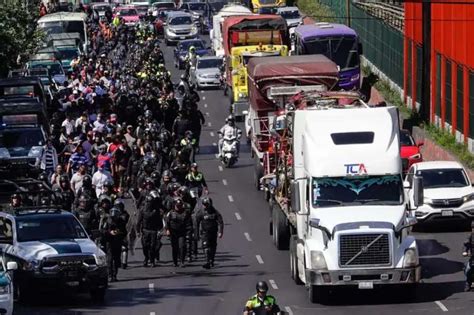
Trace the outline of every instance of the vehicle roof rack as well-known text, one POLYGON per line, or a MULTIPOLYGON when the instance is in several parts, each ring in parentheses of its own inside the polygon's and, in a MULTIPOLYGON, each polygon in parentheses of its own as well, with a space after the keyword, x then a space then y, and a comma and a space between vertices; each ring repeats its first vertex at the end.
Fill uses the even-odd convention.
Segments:
POLYGON ((43 214, 58 214, 62 213, 62 211, 60 207, 50 206, 35 206, 33 207, 21 207, 17 209, 15 209, 15 215, 18 216, 30 215, 43 214))

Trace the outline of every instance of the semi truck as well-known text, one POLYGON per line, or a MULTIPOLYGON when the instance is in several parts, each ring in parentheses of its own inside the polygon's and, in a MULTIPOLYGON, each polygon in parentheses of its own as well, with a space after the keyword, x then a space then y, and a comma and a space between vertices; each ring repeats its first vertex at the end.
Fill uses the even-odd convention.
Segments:
POLYGON ((224 57, 223 37, 222 28, 222 24, 225 19, 230 16, 237 15, 247 15, 252 14, 251 10, 247 7, 239 4, 233 4, 233 3, 225 6, 215 15, 212 18, 212 28, 210 31, 210 37, 212 49, 216 56, 224 57))
POLYGON ((306 56, 272 57, 260 58, 252 58, 247 65, 248 75, 249 103, 248 109, 245 113, 245 129, 248 141, 251 145, 251 150, 255 163, 254 181, 256 189, 260 189, 260 181, 263 176, 272 172, 274 167, 274 162, 270 150, 272 150, 271 141, 271 130, 276 116, 283 107, 286 101, 295 94, 303 90, 314 90, 321 91, 332 90, 338 83, 338 68, 336 64, 323 55, 308 55, 306 56))
MULTIPOLYGON (((339 287, 354 287, 360 289, 373 289, 378 287, 400 285, 400 294, 413 298, 415 285, 420 281, 421 269, 416 239, 410 235, 410 227, 416 223, 416 219, 409 216, 403 186, 400 150, 398 112, 395 107, 369 107, 354 94, 335 92, 303 92, 296 95, 277 118, 273 134, 279 140, 275 142, 275 153, 276 165, 270 183, 273 187, 270 201, 271 209, 270 231, 277 249, 290 249, 290 273, 296 283, 306 285, 310 302, 322 302, 328 298, 330 292, 339 287)), ((423 203, 422 180, 418 177, 414 182, 417 206, 423 203)))
POLYGON ((243 112, 248 108, 247 73, 247 64, 250 58, 276 56, 287 56, 289 40, 287 27, 285 21, 281 16, 273 15, 246 15, 244 16, 232 16, 225 19, 222 29, 224 35, 225 69, 227 86, 230 91, 228 94, 231 108, 231 113, 237 118, 243 117, 243 112))

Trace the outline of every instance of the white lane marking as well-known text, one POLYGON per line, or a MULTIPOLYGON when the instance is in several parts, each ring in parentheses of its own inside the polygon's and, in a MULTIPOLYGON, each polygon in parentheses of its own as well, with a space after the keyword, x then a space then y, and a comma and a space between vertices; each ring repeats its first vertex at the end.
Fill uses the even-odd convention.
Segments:
POLYGON ((247 241, 251 242, 252 240, 249 234, 250 233, 245 232, 244 235, 247 240, 247 241))
POLYGON ((235 214, 236 219, 240 221, 241 219, 242 221, 242 219, 239 213, 237 211, 235 214))
POLYGON ((448 310, 446 306, 440 301, 435 301, 435 304, 444 312, 448 312, 448 310))
POLYGON ((149 286, 149 293, 154 293, 155 289, 154 287, 154 283, 149 283, 148 288, 149 286))
POLYGON ((204 114, 207 116, 209 116, 209 113, 207 112, 204 114))
POLYGON ((276 290, 278 289, 278 287, 275 281, 276 280, 270 279, 269 282, 273 289, 276 290))
POLYGON ((256 255, 256 258, 259 264, 264 264, 264 262, 261 256, 260 255, 256 255))
POLYGON ((207 102, 205 105, 204 103, 204 108, 207 108, 208 106, 207 102))
POLYGON ((204 96, 201 98, 204 100, 207 98, 204 96))
POLYGON ((232 195, 228 195, 228 198, 229 202, 232 202, 230 203, 234 202, 233 196, 232 195))
POLYGON ((207 125, 209 126, 207 127, 209 127, 213 126, 212 125, 211 121, 210 123, 209 121, 207 125))
POLYGON ((214 137, 215 136, 214 132, 211 131, 210 134, 211 137, 214 137))
POLYGON ((290 315, 293 315, 293 313, 290 307, 288 306, 285 307, 286 312, 290 315))
MULTIPOLYGON (((223 169, 223 168, 220 164, 218 167, 219 171, 221 171, 222 173, 223 169)), ((218 157, 218 155, 215 156, 218 157)))
POLYGON ((156 313, 154 312, 150 312, 150 315, 156 315, 156 313))
POLYGON ((225 179, 223 179, 222 182, 224 186, 227 186, 228 184, 227 180, 225 179))
POLYGON ((212 143, 213 146, 217 146, 217 143, 213 142, 215 143, 212 143))

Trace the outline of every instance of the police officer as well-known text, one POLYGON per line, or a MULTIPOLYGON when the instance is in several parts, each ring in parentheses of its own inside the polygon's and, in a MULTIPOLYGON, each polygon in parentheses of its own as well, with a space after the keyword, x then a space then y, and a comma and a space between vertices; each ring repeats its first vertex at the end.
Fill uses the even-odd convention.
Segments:
POLYGON ((464 244, 464 249, 462 255, 465 257, 469 257, 469 259, 466 263, 465 266, 465 270, 464 268, 466 278, 465 287, 464 291, 467 292, 471 290, 473 273, 474 272, 473 268, 474 260, 473 254, 474 244, 474 221, 472 221, 471 224, 471 232, 469 236, 465 241, 464 244))
POLYGON ((76 194, 74 204, 75 207, 77 207, 79 202, 79 198, 84 195, 88 199, 91 204, 95 204, 97 200, 97 198, 95 190, 92 185, 92 177, 89 175, 85 175, 83 179, 83 184, 79 189, 76 194))
POLYGON ((117 198, 114 202, 113 207, 114 207, 120 210, 120 222, 124 225, 120 228, 123 230, 127 230, 127 234, 123 241, 121 252, 121 264, 123 269, 126 269, 128 265, 128 260, 129 238, 130 232, 127 228, 130 218, 130 214, 126 211, 124 202, 121 198, 117 198))
POLYGON ((162 213, 160 207, 160 198, 157 191, 152 191, 146 198, 143 206, 139 212, 137 222, 137 231, 141 232, 141 237, 143 252, 145 258, 143 264, 147 268, 150 262, 152 267, 156 267, 156 262, 159 261, 159 252, 161 248, 161 237, 160 232, 163 228, 163 224, 162 213))
POLYGON ((111 207, 112 207, 112 203, 110 197, 106 195, 101 195, 99 199, 95 209, 96 217, 98 218, 99 222, 99 223, 98 227, 100 232, 100 236, 98 240, 95 241, 103 247, 105 246, 103 235, 106 228, 106 224, 109 216, 111 207))
POLYGON ((15 211, 17 209, 22 207, 23 205, 22 197, 21 194, 17 193, 15 193, 11 195, 10 199, 10 203, 9 208, 11 212, 15 211))
POLYGON ((214 207, 212 203, 212 199, 208 197, 204 197, 202 200, 202 208, 195 214, 195 228, 196 236, 201 239, 203 248, 206 254, 206 265, 205 263, 202 268, 209 269, 214 266, 214 261, 217 244, 217 237, 222 238, 224 225, 222 215, 214 207))
POLYGON ((123 228, 124 224, 121 222, 120 211, 118 208, 112 208, 103 228, 103 237, 107 256, 108 268, 110 275, 110 281, 113 282, 117 281, 117 275, 121 262, 121 251, 123 242, 126 232, 123 228))
POLYGON ((92 231, 96 229, 98 223, 96 219, 96 214, 91 204, 86 195, 82 195, 78 201, 78 205, 73 212, 73 213, 81 223, 84 227, 89 235, 92 235, 92 231))
POLYGON ((174 208, 167 214, 166 219, 166 235, 170 236, 171 240, 173 262, 175 267, 179 266, 178 265, 178 260, 179 260, 181 267, 185 267, 186 247, 187 247, 186 240, 191 238, 189 236, 192 230, 192 221, 191 212, 185 209, 183 201, 179 198, 176 198, 174 208))
POLYGON ((281 311, 279 307, 276 303, 276 299, 272 296, 267 294, 268 290, 268 284, 264 281, 259 281, 256 285, 256 291, 258 292, 247 300, 244 310, 243 315, 248 315, 252 313, 249 312, 253 312, 252 314, 259 315, 272 315, 276 314, 281 311))
POLYGON ((70 211, 72 210, 72 206, 75 200, 74 193, 71 188, 69 179, 67 175, 61 175, 60 178, 59 190, 59 194, 61 206, 63 210, 70 211))
POLYGON ((192 196, 195 198, 201 197, 203 191, 206 195, 208 192, 208 187, 204 177, 203 173, 198 170, 198 166, 197 163, 192 163, 190 168, 190 172, 187 174, 185 178, 186 184, 189 188, 192 193, 196 193, 197 191, 197 195, 192 196))

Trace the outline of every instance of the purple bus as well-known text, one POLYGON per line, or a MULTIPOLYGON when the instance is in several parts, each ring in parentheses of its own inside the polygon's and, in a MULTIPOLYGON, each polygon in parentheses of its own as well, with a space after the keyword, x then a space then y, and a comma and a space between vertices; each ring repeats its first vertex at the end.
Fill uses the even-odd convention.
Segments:
POLYGON ((301 25, 295 28, 293 39, 293 54, 299 55, 322 54, 330 59, 338 65, 340 78, 339 83, 340 88, 347 90, 358 90, 360 87, 361 76, 360 67, 360 56, 362 53, 362 47, 357 34, 354 30, 343 24, 327 23, 318 23, 309 25, 301 25))

